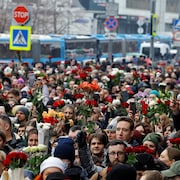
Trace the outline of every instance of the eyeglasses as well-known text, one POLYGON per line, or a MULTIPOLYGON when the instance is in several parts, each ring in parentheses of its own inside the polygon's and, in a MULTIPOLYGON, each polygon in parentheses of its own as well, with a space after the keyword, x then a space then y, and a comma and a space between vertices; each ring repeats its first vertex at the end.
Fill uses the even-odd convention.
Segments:
POLYGON ((109 152, 108 154, 112 156, 116 156, 114 155, 120 156, 124 155, 124 152, 109 152))

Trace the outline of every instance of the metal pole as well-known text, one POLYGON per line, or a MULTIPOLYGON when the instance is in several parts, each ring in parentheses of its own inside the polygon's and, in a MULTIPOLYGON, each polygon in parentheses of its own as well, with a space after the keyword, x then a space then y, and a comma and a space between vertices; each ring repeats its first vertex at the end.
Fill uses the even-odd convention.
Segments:
POLYGON ((150 53, 150 57, 152 61, 152 66, 154 69, 154 62, 155 64, 154 59, 154 40, 153 31, 152 33, 153 29, 153 14, 155 14, 155 5, 156 1, 155 3, 156 0, 151 0, 151 46, 150 53))
POLYGON ((112 63, 112 49, 113 39, 110 38, 109 40, 108 51, 108 60, 110 63, 111 65, 112 63))

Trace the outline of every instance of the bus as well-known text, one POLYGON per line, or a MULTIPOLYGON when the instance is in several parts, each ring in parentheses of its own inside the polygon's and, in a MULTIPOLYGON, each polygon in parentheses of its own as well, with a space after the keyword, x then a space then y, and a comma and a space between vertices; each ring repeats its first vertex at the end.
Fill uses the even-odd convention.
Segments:
MULTIPOLYGON (((51 58, 55 61, 63 60, 64 54, 64 48, 63 46, 64 44, 62 40, 58 38, 52 38, 51 36, 47 35, 37 35, 33 34, 32 36, 31 34, 31 50, 29 51, 22 51, 20 52, 22 60, 22 62, 27 62, 33 64, 31 63, 42 61, 40 62, 44 62, 51 61, 51 58)), ((11 60, 18 61, 17 52, 18 51, 10 50, 9 47, 9 41, 10 35, 8 34, 0 34, 0 60, 11 60)))
MULTIPOLYGON (((54 62, 67 60, 74 59, 81 62, 85 60, 91 59, 97 60, 98 58, 102 58, 107 59, 109 56, 110 52, 114 58, 124 57, 131 54, 131 55, 144 52, 140 46, 144 43, 150 43, 151 39, 151 36, 147 34, 146 35, 136 34, 116 34, 112 39, 108 37, 104 34, 80 35, 61 35, 53 34, 45 35, 31 34, 31 51, 21 51, 22 62, 30 62, 28 63, 41 62, 45 63, 48 62, 54 62)), ((0 60, 11 60, 18 61, 17 52, 15 51, 9 50, 9 42, 10 34, 0 34, 0 60)), ((155 42, 158 42, 167 44, 170 46, 172 42, 172 38, 169 36, 159 36, 155 37, 155 42)), ((145 53, 149 56, 147 52, 145 53)))

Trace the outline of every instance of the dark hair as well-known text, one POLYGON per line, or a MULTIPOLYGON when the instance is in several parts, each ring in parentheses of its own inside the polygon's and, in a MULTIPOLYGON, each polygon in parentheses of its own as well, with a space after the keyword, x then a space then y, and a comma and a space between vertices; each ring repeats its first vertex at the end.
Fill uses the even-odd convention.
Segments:
POLYGON ((133 131, 134 129, 134 122, 130 117, 126 116, 122 116, 117 120, 117 124, 121 121, 125 121, 129 123, 130 125, 130 130, 133 131))
POLYGON ((118 140, 113 140, 107 144, 106 149, 110 148, 109 147, 109 146, 118 145, 125 145, 123 146, 127 147, 127 145, 124 141, 118 140))
POLYGON ((10 125, 10 127, 12 127, 12 123, 9 117, 6 115, 1 114, 0 117, 0 119, 4 121, 10 125))
POLYGON ((5 131, 0 130, 0 137, 2 138, 3 142, 6 142, 6 136, 4 132, 5 131))
POLYGON ((39 135, 38 134, 38 130, 35 128, 30 129, 27 133, 27 139, 28 139, 30 135, 35 134, 39 135))
POLYGON ((16 89, 11 89, 8 93, 8 94, 12 94, 16 96, 20 96, 20 92, 16 89))
POLYGON ((75 125, 73 126, 68 130, 72 130, 70 131, 74 132, 78 130, 81 130, 81 127, 79 125, 75 125))
POLYGON ((94 133, 90 135, 88 141, 88 142, 91 147, 91 143, 94 138, 97 138, 103 145, 104 143, 104 147, 105 145, 106 147, 108 140, 107 136, 103 133, 94 133))

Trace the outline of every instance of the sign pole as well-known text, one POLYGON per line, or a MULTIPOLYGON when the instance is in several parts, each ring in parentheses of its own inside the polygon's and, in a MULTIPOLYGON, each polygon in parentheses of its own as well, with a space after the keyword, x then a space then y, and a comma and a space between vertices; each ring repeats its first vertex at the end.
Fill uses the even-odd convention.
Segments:
POLYGON ((154 59, 154 39, 153 28, 154 30, 153 24, 154 26, 153 21, 153 14, 155 14, 155 0, 151 0, 151 43, 150 54, 150 58, 152 61, 152 67, 154 70, 154 62, 155 64, 154 59))

